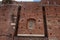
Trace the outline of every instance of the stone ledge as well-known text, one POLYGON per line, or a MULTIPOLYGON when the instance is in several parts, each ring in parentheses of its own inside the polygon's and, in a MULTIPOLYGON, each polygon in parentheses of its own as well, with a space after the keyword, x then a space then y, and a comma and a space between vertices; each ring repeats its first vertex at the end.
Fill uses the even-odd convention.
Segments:
POLYGON ((33 36, 44 37, 46 35, 42 34, 17 34, 17 36, 33 36))

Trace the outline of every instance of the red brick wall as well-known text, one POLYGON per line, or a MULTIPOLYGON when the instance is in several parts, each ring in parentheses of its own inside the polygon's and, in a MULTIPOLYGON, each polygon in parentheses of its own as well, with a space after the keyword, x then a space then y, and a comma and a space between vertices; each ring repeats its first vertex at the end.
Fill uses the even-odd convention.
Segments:
POLYGON ((52 6, 47 6, 46 8, 46 12, 47 24, 49 37, 50 39, 53 38, 53 39, 56 38, 58 39, 56 40, 59 40, 60 34, 59 29, 60 31, 59 27, 60 29, 59 24, 60 22, 57 21, 60 20, 59 16, 60 18, 59 14, 60 16, 60 12, 58 11, 60 11, 60 7, 52 6), (51 38, 50 38, 50 37, 51 37, 51 38))
MULTIPOLYGON (((26 35, 27 32, 28 34, 30 33, 29 29, 26 28, 27 26, 26 27, 27 19, 32 18, 36 20, 36 27, 32 32, 31 30, 32 34, 44 34, 44 27, 43 18, 42 14, 43 16, 42 5, 41 7, 40 3, 18 3, 21 4, 21 8, 22 6, 21 11, 20 16, 21 14, 20 18, 19 23, 18 33, 22 33, 25 34, 23 33, 24 31, 26 35), (29 31, 26 32, 27 29, 29 31), (41 20, 40 21, 40 22, 37 21, 41 20), (39 28, 40 26, 40 30, 39 28), (23 21, 22 22, 22 20, 23 20, 23 21), (24 28, 21 28, 22 27, 24 28), (21 30, 22 30, 22 31, 21 32, 21 30)), ((45 6, 46 20, 47 22, 47 26, 48 30, 47 28, 48 32, 48 38, 50 39, 54 39, 57 38, 55 39, 60 40, 60 31, 59 33, 60 27, 60 6, 45 6)), ((1 7, 0 8, 0 35, 4 35, 2 36, 0 36, 0 40, 7 40, 7 36, 3 36, 5 35, 9 35, 10 34, 14 35, 15 28, 14 30, 12 25, 11 27, 11 22, 10 24, 11 20, 11 13, 15 15, 16 16, 17 16, 17 12, 18 6, 3 6, 1 7)), ((15 4, 16 4, 16 3, 15 2, 15 4)), ((11 38, 12 38, 12 37, 11 36, 11 38)), ((19 38, 19 40, 20 40, 20 39, 19 38)))
POLYGON ((19 34, 31 34, 29 33, 36 34, 44 34, 44 30, 43 19, 42 7, 37 3, 38 4, 34 3, 26 3, 22 4, 23 6, 22 5, 20 16, 21 14, 20 18, 18 31, 19 34), (36 20, 36 25, 35 26, 31 31, 31 33, 28 27, 28 22, 27 24, 28 21, 26 20, 30 19, 31 19, 31 18, 36 20), (40 30, 39 28, 40 26, 40 30), (33 6, 32 7, 32 5, 33 5, 33 6), (39 23, 39 21, 40 21, 40 22, 39 23))
MULTIPOLYGON (((16 16, 17 11, 16 10, 17 10, 17 6, 9 6, 9 5, 4 5, 0 7, 0 40, 8 40, 9 39, 9 35, 11 38, 14 34, 15 29, 13 29, 13 26, 11 24, 12 23, 11 16, 13 14, 16 16)), ((15 27, 15 26, 14 27, 15 27)))

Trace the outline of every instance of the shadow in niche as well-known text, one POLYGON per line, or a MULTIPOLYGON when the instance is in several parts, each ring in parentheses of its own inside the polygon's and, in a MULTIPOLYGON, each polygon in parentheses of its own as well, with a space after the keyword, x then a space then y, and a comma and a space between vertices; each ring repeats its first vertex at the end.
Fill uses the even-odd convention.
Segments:
POLYGON ((16 26, 14 27, 16 27, 15 31, 14 36, 17 36, 18 27, 19 23, 20 17, 21 6, 18 7, 17 17, 16 22, 16 26))
POLYGON ((25 37, 21 36, 23 37, 18 36, 17 37, 16 36, 14 40, 47 40, 47 38, 43 37, 36 37, 30 36, 32 37, 26 36, 28 37, 23 36, 25 37))
POLYGON ((47 28, 46 16, 45 10, 45 6, 42 7, 43 14, 43 18, 44 22, 43 20, 44 24, 44 29, 45 37, 49 38, 48 37, 48 33, 47 28))

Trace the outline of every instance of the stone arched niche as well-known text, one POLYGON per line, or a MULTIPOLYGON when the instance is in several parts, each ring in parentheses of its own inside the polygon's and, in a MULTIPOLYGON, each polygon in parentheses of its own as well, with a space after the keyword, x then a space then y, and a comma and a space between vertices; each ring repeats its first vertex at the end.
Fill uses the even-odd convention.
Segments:
POLYGON ((34 19, 28 19, 27 22, 28 29, 33 29, 36 25, 36 20, 34 19))

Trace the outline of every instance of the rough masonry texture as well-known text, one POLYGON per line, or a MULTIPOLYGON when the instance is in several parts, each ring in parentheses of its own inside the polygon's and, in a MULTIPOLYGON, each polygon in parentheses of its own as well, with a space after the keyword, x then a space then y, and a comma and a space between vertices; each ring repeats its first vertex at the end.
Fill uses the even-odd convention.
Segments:
POLYGON ((46 0, 41 0, 41 2, 15 2, 15 1, 11 4, 1 4, 0 7, 0 40, 60 40, 60 6, 59 3, 60 5, 59 0, 55 1, 57 0, 51 0, 53 1, 48 0, 50 1, 46 0))

